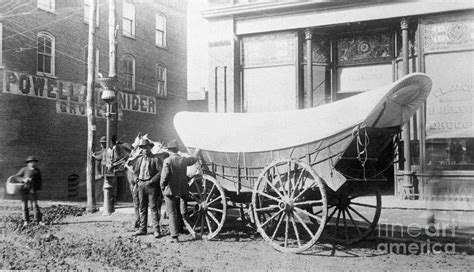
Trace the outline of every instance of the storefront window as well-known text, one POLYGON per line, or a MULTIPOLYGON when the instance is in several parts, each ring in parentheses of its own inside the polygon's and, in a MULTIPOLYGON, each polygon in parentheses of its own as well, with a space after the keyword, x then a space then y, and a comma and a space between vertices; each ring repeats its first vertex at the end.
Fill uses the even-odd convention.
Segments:
POLYGON ((474 101, 473 77, 472 72, 474 68, 474 40, 472 34, 472 30, 474 26, 474 20, 468 17, 456 16, 423 20, 423 39, 425 70, 427 74, 431 76, 433 83, 432 90, 427 100, 426 115, 426 164, 428 169, 435 170, 474 170, 474 116, 473 107, 474 101))

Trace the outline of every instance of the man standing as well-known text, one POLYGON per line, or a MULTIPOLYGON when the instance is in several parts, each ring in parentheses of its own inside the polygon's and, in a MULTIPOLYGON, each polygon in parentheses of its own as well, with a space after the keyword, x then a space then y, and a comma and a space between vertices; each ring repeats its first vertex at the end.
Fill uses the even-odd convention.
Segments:
POLYGON ((139 147, 141 151, 140 155, 130 162, 133 170, 137 177, 137 183, 139 199, 140 224, 139 229, 134 235, 146 235, 147 231, 148 205, 151 212, 151 218, 154 230, 154 237, 159 238, 161 234, 159 225, 161 210, 162 199, 160 187, 160 180, 163 162, 163 160, 169 155, 165 153, 155 155, 151 153, 151 148, 155 145, 147 139, 141 139, 139 143, 139 147))
POLYGON ((170 154, 170 156, 164 160, 163 166, 163 170, 161 174, 161 186, 165 200, 166 207, 166 211, 169 217, 171 242, 178 242, 178 235, 180 227, 179 225, 177 211, 179 208, 179 211, 183 220, 187 220, 186 209, 186 203, 184 198, 188 195, 189 190, 188 186, 187 171, 187 167, 196 163, 197 159, 194 157, 181 157, 178 153, 178 144, 177 140, 172 140, 167 144, 167 148, 170 154))
POLYGON ((44 225, 42 222, 42 217, 38 203, 38 192, 42 187, 42 182, 41 173, 37 166, 38 159, 34 156, 29 156, 25 162, 27 165, 21 169, 14 177, 24 183, 22 190, 21 190, 23 206, 23 215, 24 225, 22 226, 27 226, 29 223, 29 217, 28 200, 31 200, 31 205, 34 211, 34 220, 39 223, 37 224, 44 225))

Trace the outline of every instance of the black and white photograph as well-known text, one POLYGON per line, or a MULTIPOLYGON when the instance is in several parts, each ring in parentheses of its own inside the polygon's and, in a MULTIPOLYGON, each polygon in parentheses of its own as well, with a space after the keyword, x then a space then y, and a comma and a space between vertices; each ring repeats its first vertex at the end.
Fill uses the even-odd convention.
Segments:
POLYGON ((0 271, 88 270, 92 271, 472 271, 474 267, 474 0, 71 0, 0 0, 0 271))

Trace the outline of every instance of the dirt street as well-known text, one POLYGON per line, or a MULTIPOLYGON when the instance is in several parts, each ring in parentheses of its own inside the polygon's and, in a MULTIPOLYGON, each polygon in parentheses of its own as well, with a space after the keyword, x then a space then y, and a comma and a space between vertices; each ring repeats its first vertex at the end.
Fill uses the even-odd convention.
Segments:
MULTIPOLYGON (((91 214, 83 214, 83 208, 67 206, 55 206, 44 209, 47 226, 30 226, 26 228, 21 228, 21 212, 18 208, 4 209, 0 212, 0 219, 2 223, 0 242, 0 269, 163 269, 228 271, 226 270, 277 270, 284 271, 297 270, 368 270, 447 269, 466 270, 473 269, 474 257, 462 251, 453 254, 443 253, 429 253, 414 255, 388 253, 384 250, 380 250, 380 243, 388 242, 375 237, 355 246, 345 247, 324 242, 318 243, 303 254, 285 254, 274 250, 257 234, 253 234, 238 221, 231 222, 214 241, 195 240, 189 235, 180 236, 182 242, 175 244, 168 243, 166 237, 155 239, 151 234, 137 238, 132 236, 132 214, 115 213, 111 216, 103 216, 99 213, 91 214)), ((168 221, 162 219, 163 233, 168 235, 168 221)))

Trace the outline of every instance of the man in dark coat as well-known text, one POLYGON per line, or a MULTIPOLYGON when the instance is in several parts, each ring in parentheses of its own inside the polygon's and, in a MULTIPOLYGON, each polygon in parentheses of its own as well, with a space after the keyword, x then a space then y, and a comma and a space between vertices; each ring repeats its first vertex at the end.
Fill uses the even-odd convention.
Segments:
POLYGON ((178 154, 178 144, 177 140, 172 140, 167 144, 167 148, 170 154, 170 156, 164 160, 163 166, 163 170, 161 174, 161 188, 162 188, 166 206, 166 211, 169 217, 170 233, 171 238, 169 242, 178 242, 179 225, 178 216, 178 208, 183 220, 186 220, 186 205, 185 198, 188 194, 189 190, 188 186, 187 167, 196 163, 197 159, 194 157, 183 157, 178 154))
POLYGON ((15 176, 16 180, 24 183, 23 187, 21 191, 23 206, 23 214, 24 226, 27 226, 29 223, 29 216, 28 201, 31 200, 31 205, 34 211, 34 220, 43 226, 41 212, 38 203, 38 192, 42 187, 42 180, 41 173, 37 165, 38 159, 34 156, 30 156, 24 161, 27 165, 21 169, 15 176))
POLYGON ((155 155, 150 152, 154 144, 147 139, 143 139, 138 143, 142 153, 129 163, 137 177, 137 183, 139 198, 140 225, 138 231, 133 235, 146 235, 147 231, 148 205, 151 212, 151 218, 154 230, 154 238, 160 238, 160 228, 159 224, 161 212, 162 197, 160 187, 160 179, 162 170, 163 160, 169 155, 165 153, 155 155))

